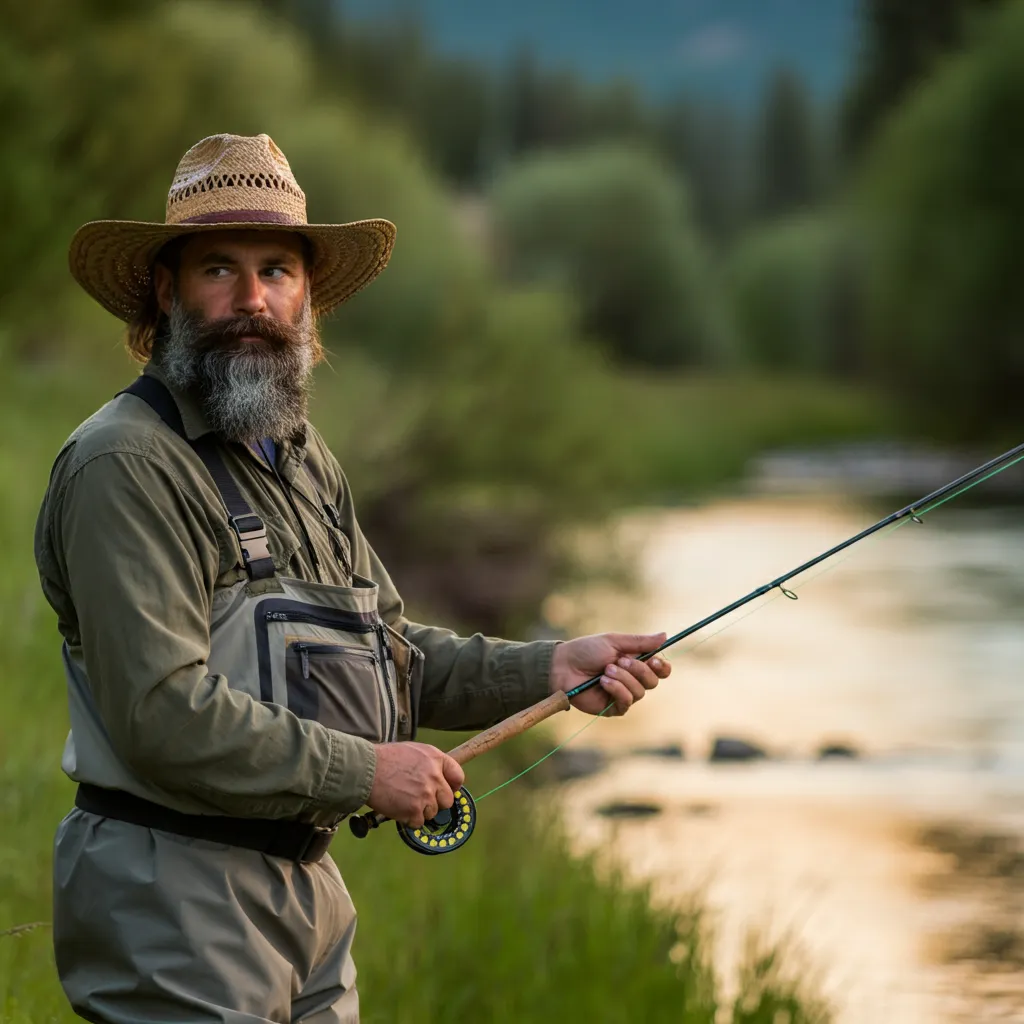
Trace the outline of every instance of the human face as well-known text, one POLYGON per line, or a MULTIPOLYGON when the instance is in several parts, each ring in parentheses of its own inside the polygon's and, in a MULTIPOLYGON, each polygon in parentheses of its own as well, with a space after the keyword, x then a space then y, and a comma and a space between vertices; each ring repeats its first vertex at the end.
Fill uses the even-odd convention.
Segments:
MULTIPOLYGON (((157 300, 162 311, 169 317, 175 294, 185 309, 207 321, 224 320, 237 317, 268 316, 289 324, 296 322, 302 310, 309 283, 302 240, 299 234, 253 230, 235 230, 200 233, 192 236, 181 250, 177 280, 169 269, 159 264, 154 268, 157 300)), ((244 337, 241 341, 260 341, 258 337, 244 337)))
POLYGON ((312 371, 322 349, 311 309, 301 241, 297 236, 279 236, 269 232, 218 232, 192 237, 181 251, 177 276, 158 263, 155 276, 158 302, 167 302, 167 327, 155 352, 170 384, 195 395, 212 429, 226 439, 250 444, 266 436, 280 442, 302 432, 312 371))

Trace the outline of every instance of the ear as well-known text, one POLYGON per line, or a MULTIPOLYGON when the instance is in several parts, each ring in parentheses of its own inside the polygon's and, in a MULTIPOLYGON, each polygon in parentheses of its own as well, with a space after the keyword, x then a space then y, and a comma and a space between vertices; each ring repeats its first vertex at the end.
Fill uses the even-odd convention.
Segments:
POLYGON ((156 299, 160 309, 165 315, 170 316, 174 294, 174 277, 170 269, 162 263, 155 263, 153 270, 153 283, 156 299))

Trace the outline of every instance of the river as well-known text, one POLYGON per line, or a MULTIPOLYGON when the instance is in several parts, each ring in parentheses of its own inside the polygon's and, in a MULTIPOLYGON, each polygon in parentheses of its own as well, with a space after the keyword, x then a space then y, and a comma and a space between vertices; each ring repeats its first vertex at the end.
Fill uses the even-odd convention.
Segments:
MULTIPOLYGON (((857 545, 812 579, 793 581, 799 601, 775 593, 739 612, 722 632, 694 646, 694 636, 673 653, 674 675, 621 719, 598 721, 572 743, 574 748, 597 747, 610 756, 606 770, 563 787, 566 819, 579 846, 603 845, 636 877, 652 880, 656 899, 675 900, 699 889, 712 912, 718 958, 728 982, 751 930, 785 941, 789 962, 810 973, 833 1006, 838 1024, 909 1024, 1024 1019, 1024 511, 951 507, 857 545), (742 764, 708 763, 710 744, 722 735, 761 745, 770 757, 742 764), (610 803, 649 803, 661 812, 644 818, 607 818, 597 811, 610 803), (643 748, 682 745, 684 760, 637 753, 643 748), (825 745, 842 745, 857 756, 818 759, 825 745)), ((678 630, 863 528, 885 512, 850 500, 815 498, 753 498, 627 515, 616 529, 616 547, 628 551, 638 583, 634 593, 603 586, 550 598, 548 618, 569 632, 678 630)), ((556 725, 564 738, 584 723, 575 712, 556 725)))

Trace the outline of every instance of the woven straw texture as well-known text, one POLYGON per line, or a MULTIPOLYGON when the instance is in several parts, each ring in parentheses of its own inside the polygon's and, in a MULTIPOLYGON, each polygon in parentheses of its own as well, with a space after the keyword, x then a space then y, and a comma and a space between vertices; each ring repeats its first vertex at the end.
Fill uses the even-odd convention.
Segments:
POLYGON ((90 222, 78 229, 70 245, 69 266, 76 281, 106 309, 124 321, 131 320, 150 294, 152 262, 160 248, 173 238, 185 234, 232 229, 257 229, 263 231, 298 231, 311 241, 314 253, 310 302, 318 315, 329 312, 375 278, 386 267, 395 239, 395 226, 386 220, 366 220, 337 225, 308 225, 304 196, 283 153, 266 134, 250 137, 223 134, 205 138, 190 149, 180 161, 169 190, 164 223, 108 220, 90 222))

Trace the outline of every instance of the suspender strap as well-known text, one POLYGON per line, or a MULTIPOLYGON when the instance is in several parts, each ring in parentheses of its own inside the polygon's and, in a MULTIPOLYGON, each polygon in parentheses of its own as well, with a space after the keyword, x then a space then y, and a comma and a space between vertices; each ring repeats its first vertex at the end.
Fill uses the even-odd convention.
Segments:
POLYGON ((131 385, 118 394, 132 394, 146 402, 170 428, 184 440, 188 441, 180 412, 169 390, 159 380, 141 374, 131 385))
POLYGON ((275 568, 269 549, 264 522, 252 511, 226 466, 213 435, 209 434, 192 441, 186 435, 180 413, 169 390, 157 379, 142 375, 119 394, 131 394, 145 401, 160 417, 164 423, 191 446, 212 477, 228 512, 228 521, 239 540, 244 566, 250 580, 266 579, 275 575, 275 568))

